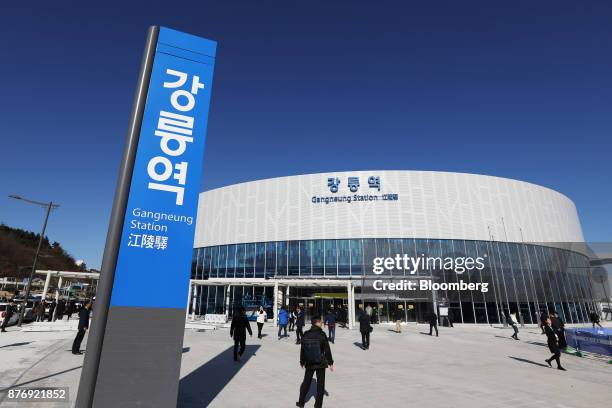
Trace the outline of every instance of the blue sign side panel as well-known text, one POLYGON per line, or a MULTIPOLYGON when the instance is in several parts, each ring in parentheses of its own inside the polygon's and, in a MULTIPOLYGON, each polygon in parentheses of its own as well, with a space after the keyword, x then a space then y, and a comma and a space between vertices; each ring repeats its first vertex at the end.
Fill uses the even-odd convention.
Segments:
POLYGON ((186 306, 192 256, 197 206, 211 93, 216 42, 161 27, 155 55, 134 168, 111 297, 111 306, 182 308, 186 306))

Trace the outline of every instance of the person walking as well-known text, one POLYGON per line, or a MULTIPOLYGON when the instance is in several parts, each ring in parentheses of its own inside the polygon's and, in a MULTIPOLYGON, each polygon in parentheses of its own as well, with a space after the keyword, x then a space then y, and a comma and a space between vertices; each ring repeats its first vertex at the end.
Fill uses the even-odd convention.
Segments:
POLYGON ((545 329, 545 333, 547 337, 547 344, 550 351, 553 355, 548 359, 545 360, 548 365, 552 367, 551 363, 553 359, 556 360, 557 365, 557 369, 564 371, 567 370, 561 366, 560 359, 560 351, 558 343, 554 331, 551 326, 551 320, 549 317, 546 321, 545 329))
POLYGON ((295 308, 294 308, 290 311, 289 316, 289 332, 293 331, 295 328, 295 323, 296 317, 295 308))
POLYGON ((590 313, 590 319, 592 323, 592 327, 595 328, 595 325, 599 326, 601 329, 602 327, 600 323, 600 316, 595 311, 590 313))
POLYGON ((232 319, 232 322, 230 328, 230 336, 234 339, 233 357, 234 361, 238 361, 243 354, 245 349, 246 335, 246 331, 248 331, 250 336, 252 336, 252 332, 248 318, 246 316, 244 307, 240 307, 237 312, 232 319))
POLYGON ((558 345, 561 351, 564 351, 567 347, 567 342, 565 337, 564 328, 564 322, 556 311, 551 314, 551 326, 554 332, 558 339, 558 345))
POLYGON ((549 316, 548 311, 545 310, 541 312, 540 318, 540 322, 541 334, 544 335, 545 333, 546 320, 550 317, 549 316))
POLYGON ((437 326, 438 324, 438 317, 435 311, 431 311, 429 315, 429 335, 432 336, 432 330, 436 329, 435 330, 437 338, 439 335, 437 326))
POLYGON ((328 328, 328 333, 329 333, 328 337, 330 342, 333 344, 335 343, 335 336, 336 322, 337 316, 334 310, 333 305, 330 305, 330 307, 327 312, 325 316, 325 319, 324 324, 326 324, 328 328))
POLYGON ((303 328, 305 325, 305 316, 304 312, 301 307, 297 307, 296 310, 297 315, 296 318, 296 344, 300 344, 302 336, 303 336, 303 328))
POLYGON ((55 309, 55 315, 53 319, 54 322, 58 320, 62 320, 65 309, 65 305, 64 300, 60 299, 57 303, 57 305, 55 309))
POLYGON ((262 305, 260 307, 257 314, 257 319, 258 335, 258 339, 262 339, 262 329, 267 318, 267 314, 262 305))
POLYGON ((284 305, 279 312, 278 315, 278 338, 280 341, 281 337, 281 331, 284 330, 284 337, 289 337, 287 333, 288 317, 288 313, 284 305))
POLYGON ((75 308, 74 301, 69 301, 68 304, 66 311, 67 319, 68 320, 70 320, 75 308))
POLYGON ((454 319, 454 315, 453 311, 449 308, 447 313, 447 318, 449 325, 450 328, 452 328, 455 326, 453 325, 454 319))
POLYGON ((370 335, 373 330, 371 324, 371 318, 368 313, 361 310, 361 312, 358 319, 359 323, 361 336, 362 340, 362 349, 365 350, 369 349, 370 343, 370 335))
POLYGON ((508 311, 505 311, 505 316, 507 324, 509 325, 513 328, 514 332, 512 336, 511 337, 516 340, 519 340, 518 335, 519 331, 517 325, 517 324, 513 319, 511 315, 508 311))
POLYGON ((80 349, 81 343, 89 326, 90 315, 91 307, 91 302, 87 302, 83 308, 79 312, 79 321, 77 334, 73 342, 72 349, 72 354, 84 354, 80 349))
POLYGON ((405 314, 399 304, 394 312, 395 325, 396 329, 396 333, 401 333, 401 325, 404 315, 405 314))
POLYGON ((1 325, 0 326, 0 332, 6 332, 6 327, 8 326, 9 322, 13 315, 15 310, 14 309, 14 305, 13 300, 11 300, 6 307, 6 310, 2 313, 4 314, 4 318, 1 325))
POLYGON ((55 299, 53 299, 49 306, 49 311, 48 322, 50 322, 54 321, 54 313, 57 306, 55 299))
POLYGON ((44 320, 44 316, 45 310, 44 300, 42 300, 36 304, 34 311, 36 319, 34 320, 37 322, 41 322, 44 320))
POLYGON ((334 367, 334 362, 329 342, 325 333, 322 329, 323 322, 320 316, 314 316, 311 321, 312 327, 302 337, 300 352, 300 366, 305 369, 304 378, 300 387, 299 396, 296 406, 302 408, 305 406, 305 400, 312 381, 313 376, 316 372, 317 384, 317 389, 314 408, 322 408, 325 389, 325 371, 328 366, 333 373, 334 367))

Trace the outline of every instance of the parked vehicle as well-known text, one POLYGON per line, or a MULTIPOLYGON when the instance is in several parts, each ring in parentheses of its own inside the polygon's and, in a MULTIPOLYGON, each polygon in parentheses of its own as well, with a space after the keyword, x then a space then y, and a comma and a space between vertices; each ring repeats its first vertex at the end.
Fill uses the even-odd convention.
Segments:
MULTIPOLYGON (((0 303, 0 324, 1 326, 4 321, 5 315, 9 305, 8 303, 0 303)), ((7 325, 8 326, 15 324, 17 324, 19 317, 17 310, 15 310, 10 319, 7 325)))

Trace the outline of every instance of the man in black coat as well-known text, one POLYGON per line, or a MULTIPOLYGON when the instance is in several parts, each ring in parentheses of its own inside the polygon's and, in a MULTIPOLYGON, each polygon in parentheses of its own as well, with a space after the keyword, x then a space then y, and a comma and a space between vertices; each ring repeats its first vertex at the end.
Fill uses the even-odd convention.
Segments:
POLYGON ((550 318, 551 322, 551 326, 554 332, 558 339, 558 345, 561 350, 565 350, 567 346, 567 342, 565 337, 564 328, 564 322, 559 316, 558 312, 552 312, 550 318))
POLYGON ((549 317, 549 315, 547 311, 542 311, 541 315, 540 316, 540 327, 542 331, 541 334, 545 334, 545 331, 546 321, 549 317))
POLYGON ((545 360, 548 365, 552 367, 551 363, 554 358, 557 364, 557 369, 564 371, 567 371, 561 366, 560 359, 560 351, 558 343, 554 331, 551 326, 551 322, 550 318, 546 320, 544 330, 545 328, 545 333, 547 337, 547 344, 551 353, 554 353, 550 358, 545 360))
POLYGON ((305 316, 304 312, 301 307, 298 306, 296 309, 297 316, 296 319, 296 335, 297 339, 296 340, 296 344, 300 344, 302 336, 304 335, 303 330, 304 325, 305 327, 305 316))
POLYGON ((369 349, 370 343, 370 334, 372 330, 371 321, 371 316, 367 313, 362 310, 358 318, 362 340, 362 349, 365 350, 369 349))
POLYGON ((65 309, 65 301, 63 300, 59 300, 55 311, 56 312, 53 321, 60 320, 64 319, 63 318, 64 313, 65 309))
POLYGON ((55 300, 52 300, 52 301, 49 306, 49 311, 48 322, 52 322, 53 320, 54 314, 57 304, 55 300))
POLYGON ((252 336, 252 332, 249 321, 245 314, 245 310, 244 307, 240 307, 237 313, 233 317, 230 329, 230 335, 234 340, 234 344, 233 355, 234 361, 238 361, 239 357, 241 357, 245 350, 246 332, 248 330, 250 336, 252 336), (240 350, 238 351, 239 346, 240 346, 240 350))
POLYGON ((89 326, 90 314, 91 306, 91 302, 87 302, 83 308, 79 312, 79 318, 78 331, 73 343, 72 348, 72 354, 84 354, 80 350, 81 343, 89 326))
POLYGON ((429 315, 429 324, 430 326, 429 335, 432 336, 432 330, 435 329, 436 335, 437 338, 438 336, 438 327, 437 329, 438 319, 437 315, 433 310, 429 315))
POLYGON ((317 391, 314 408, 321 408, 322 406, 325 389, 325 371, 328 366, 332 372, 334 369, 334 363, 331 351, 327 337, 325 333, 322 329, 323 324, 320 316, 316 316, 312 318, 312 327, 302 337, 300 355, 300 366, 306 369, 303 381, 300 387, 299 399, 295 406, 302 408, 304 407, 306 395, 310 387, 314 373, 316 372, 317 382, 317 391))

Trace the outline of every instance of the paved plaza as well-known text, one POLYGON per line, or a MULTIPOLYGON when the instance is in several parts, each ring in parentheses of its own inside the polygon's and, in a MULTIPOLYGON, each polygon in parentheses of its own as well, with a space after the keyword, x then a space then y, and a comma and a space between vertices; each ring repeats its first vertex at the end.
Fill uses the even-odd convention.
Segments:
MULTIPOLYGON (((562 363, 569 371, 563 372, 549 368, 543 360, 550 356, 544 338, 535 327, 521 329, 520 342, 509 339, 512 329, 484 326, 441 327, 439 338, 427 336, 428 326, 412 324, 404 327, 402 334, 396 334, 390 325, 375 325, 369 352, 359 348, 360 336, 357 330, 338 329, 336 343, 332 346, 336 367, 334 372, 327 371, 325 407, 464 407, 475 408, 512 407, 583 408, 589 406, 609 406, 612 396, 612 365, 603 360, 562 354, 562 363)), ((264 327, 264 339, 247 338, 247 350, 240 363, 233 362, 229 329, 201 332, 185 330, 179 402, 180 407, 294 407, 303 373, 298 364, 299 347, 294 344, 295 332, 287 339, 277 340, 272 325, 264 327)), ((7 402, 4 393, 0 393, 0 407, 64 407, 73 405, 83 357, 69 353, 74 332, 20 332, 14 327, 0 336, 0 389, 15 386, 24 387, 69 386, 71 404, 36 403, 28 404, 7 402)), ((314 406, 314 380, 306 406, 314 406)))

